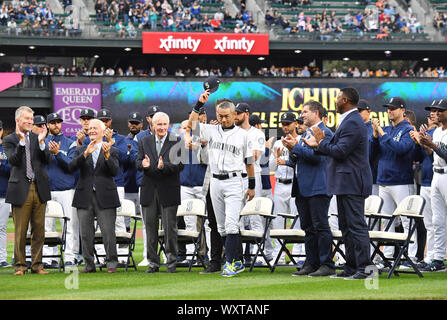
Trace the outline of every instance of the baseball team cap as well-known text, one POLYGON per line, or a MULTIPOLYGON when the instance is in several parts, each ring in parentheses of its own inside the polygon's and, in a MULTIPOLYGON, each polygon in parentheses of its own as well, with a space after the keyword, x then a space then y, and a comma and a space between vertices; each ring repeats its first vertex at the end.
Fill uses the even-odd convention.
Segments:
POLYGON ((37 125, 46 124, 46 120, 44 116, 40 115, 35 115, 33 121, 34 119, 34 123, 32 124, 37 125))
POLYGON ((141 114, 138 112, 133 112, 128 115, 128 122, 136 122, 140 123, 143 122, 143 118, 141 114))
POLYGON ((160 111, 160 107, 156 105, 152 105, 154 106, 149 107, 147 114, 149 116, 153 116, 155 113, 160 111))
POLYGON ((430 106, 426 106, 424 109, 428 111, 431 111, 432 108, 436 108, 436 107, 440 100, 434 99, 436 100, 433 100, 430 106))
POLYGON ((297 122, 301 124, 305 123, 304 122, 304 118, 301 116, 297 118, 297 122))
POLYGON ((204 80, 203 86, 205 90, 209 90, 211 94, 212 93, 214 92, 218 89, 220 82, 220 80, 215 76, 211 76, 204 80))
POLYGON ((63 121, 59 114, 54 112, 55 113, 50 113, 47 117, 47 123, 48 123, 52 121, 61 121, 61 122, 63 121))
POLYGON ((447 110, 447 99, 443 99, 439 100, 438 104, 437 104, 436 108, 442 110, 447 110))
POLYGON ((371 110, 370 106, 368 102, 369 101, 363 100, 365 99, 360 99, 357 105, 357 108, 360 110, 371 110))
POLYGON ((388 103, 384 104, 383 107, 387 107, 402 108, 406 108, 406 104, 404 100, 405 99, 403 99, 399 97, 394 97, 390 99, 388 103))
POLYGON ((105 108, 104 108, 100 110, 99 110, 97 114, 97 118, 100 119, 105 119, 109 120, 112 119, 112 115, 111 111, 105 108))
POLYGON ((238 103, 236 106, 235 111, 239 113, 243 113, 248 112, 248 113, 250 112, 250 108, 248 104, 241 102, 243 103, 238 103))
POLYGON ((261 120, 259 116, 257 115, 250 115, 249 120, 249 124, 252 126, 259 124, 266 123, 266 121, 265 120, 261 120))
POLYGON ((87 109, 89 108, 81 110, 80 117, 80 118, 87 117, 91 118, 95 118, 95 112, 91 109, 87 109))
POLYGON ((290 112, 285 112, 287 113, 282 114, 280 121, 281 122, 289 123, 296 122, 297 120, 296 115, 294 113, 290 112))

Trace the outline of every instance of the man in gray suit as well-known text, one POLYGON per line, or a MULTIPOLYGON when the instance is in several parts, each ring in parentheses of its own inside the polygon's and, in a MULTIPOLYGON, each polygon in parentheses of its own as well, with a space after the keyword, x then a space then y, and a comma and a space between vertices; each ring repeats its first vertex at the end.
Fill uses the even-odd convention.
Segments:
POLYGON ((76 208, 80 224, 82 251, 86 264, 86 268, 80 272, 85 273, 96 272, 94 260, 94 217, 96 216, 102 235, 106 254, 107 273, 115 273, 118 262, 116 244, 115 226, 116 216, 116 209, 120 204, 117 188, 114 182, 113 177, 117 175, 119 170, 118 150, 109 143, 103 141, 105 126, 103 122, 96 119, 90 120, 88 133, 91 141, 88 145, 81 146, 76 149, 73 159, 69 165, 70 171, 80 170, 80 177, 74 195, 72 206, 76 208))
POLYGON ((181 148, 175 149, 176 144, 180 142, 180 138, 168 133, 169 121, 168 115, 162 112, 157 112, 153 117, 152 121, 155 134, 146 136, 139 141, 138 154, 136 162, 136 166, 138 170, 143 171, 143 176, 141 184, 140 201, 142 208, 143 220, 145 224, 147 244, 147 258, 149 262, 149 266, 147 273, 159 272, 160 258, 157 254, 158 244, 158 236, 159 216, 161 216, 162 224, 165 234, 165 250, 167 258, 167 272, 172 273, 176 272, 176 264, 178 251, 177 238, 177 223, 176 214, 178 206, 181 202, 180 191, 180 172, 183 168, 183 164, 180 161, 180 155, 175 152, 176 150, 180 152, 181 148))

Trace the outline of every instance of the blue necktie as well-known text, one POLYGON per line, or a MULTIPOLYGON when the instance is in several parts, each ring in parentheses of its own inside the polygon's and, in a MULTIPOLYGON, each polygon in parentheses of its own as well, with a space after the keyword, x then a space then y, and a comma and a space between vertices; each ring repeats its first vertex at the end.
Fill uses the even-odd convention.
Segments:
POLYGON ((95 148, 95 150, 92 154, 92 158, 95 169, 96 167, 97 159, 98 159, 100 151, 100 149, 98 146, 96 150, 95 148))

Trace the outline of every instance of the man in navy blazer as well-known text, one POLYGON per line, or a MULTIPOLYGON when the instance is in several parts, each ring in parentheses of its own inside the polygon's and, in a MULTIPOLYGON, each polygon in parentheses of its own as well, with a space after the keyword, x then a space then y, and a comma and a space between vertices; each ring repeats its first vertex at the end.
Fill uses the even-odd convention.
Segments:
MULTIPOLYGON (((301 276, 307 275, 311 277, 318 276, 329 276, 335 274, 335 267, 332 258, 332 235, 328 221, 328 211, 331 197, 327 192, 326 156, 318 153, 308 146, 302 141, 298 142, 292 137, 289 134, 286 138, 282 138, 284 144, 290 151, 288 165, 294 165, 296 172, 292 188, 292 194, 295 198, 296 205, 298 210, 301 227, 306 232, 305 241, 306 261, 300 271, 293 273, 293 276, 301 276)), ((302 117, 305 125, 309 128, 304 135, 304 137, 309 137, 313 134, 311 128, 317 127, 325 133, 325 139, 329 141, 333 134, 324 124, 321 119, 321 115, 324 114, 324 109, 320 102, 310 100, 303 105, 302 117)))
POLYGON ((313 129, 314 137, 304 140, 308 145, 316 149, 319 153, 327 155, 327 184, 329 194, 336 194, 339 224, 346 250, 346 262, 344 271, 334 277, 349 279, 365 279, 370 275, 365 272, 365 268, 372 264, 370 258, 369 234, 364 215, 365 198, 372 194, 372 176, 369 161, 368 139, 367 130, 356 106, 359 100, 359 96, 356 89, 350 87, 341 89, 337 97, 336 104, 337 112, 341 114, 339 126, 330 140, 324 139, 325 135, 318 127, 313 129))

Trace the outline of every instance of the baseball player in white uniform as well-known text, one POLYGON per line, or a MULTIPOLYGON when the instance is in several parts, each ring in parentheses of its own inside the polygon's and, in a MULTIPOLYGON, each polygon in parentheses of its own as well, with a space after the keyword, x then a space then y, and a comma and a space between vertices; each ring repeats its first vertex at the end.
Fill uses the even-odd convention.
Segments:
MULTIPOLYGON (((251 125, 249 121, 251 117, 250 114, 250 108, 248 104, 241 102, 236 105, 235 110, 235 125, 240 127, 248 132, 248 136, 253 146, 253 153, 255 177, 256 184, 255 191, 255 197, 262 197, 262 187, 260 159, 265 151, 265 135, 263 131, 251 125)), ((241 228, 247 227, 251 230, 262 232, 264 229, 263 217, 253 215, 241 220, 241 228)), ((266 239, 265 250, 266 255, 269 261, 273 259, 272 256, 273 247, 270 239, 266 239)), ((243 170, 244 183, 245 191, 248 187, 248 179, 246 179, 246 170, 243 170)), ((250 251, 252 252, 256 252, 258 246, 253 246, 250 251)), ((259 260, 256 264, 267 264, 263 261, 259 260)), ((245 261, 246 265, 249 261, 245 261)))
POLYGON ((212 176, 210 184, 210 193, 215 214, 219 233, 224 237, 226 261, 221 275, 225 277, 232 277, 244 270, 244 266, 238 257, 238 252, 240 240, 239 217, 246 197, 249 201, 254 197, 256 184, 254 170, 252 145, 248 137, 247 131, 234 125, 235 109, 234 103, 230 100, 225 99, 219 100, 216 104, 216 114, 219 125, 197 123, 200 108, 208 101, 210 91, 206 90, 200 97, 189 118, 188 127, 194 132, 199 131, 200 139, 208 142, 209 164, 212 176), (242 174, 244 166, 247 171, 249 182, 248 190, 245 194, 242 174))
MULTIPOLYGON (((283 213, 298 214, 295 202, 295 198, 291 197, 294 173, 294 168, 287 166, 286 162, 289 158, 289 150, 283 144, 281 139, 277 139, 273 145, 269 163, 270 171, 275 172, 276 183, 273 197, 274 205, 274 214, 283 213)), ((280 120, 282 125, 282 129, 285 135, 290 135, 299 141, 303 133, 307 130, 307 126, 303 122, 302 118, 297 119, 295 114, 291 112, 287 112, 282 115, 280 120)), ((304 244, 294 244, 292 252, 293 255, 304 255, 298 259, 298 267, 301 267, 305 259, 304 244)), ((284 229, 284 217, 278 216, 273 221, 273 228, 278 229, 284 229)), ((280 244, 278 240, 274 240, 275 246, 272 257, 276 258, 280 249, 280 244)), ((294 226, 295 229, 300 229, 300 220, 297 218, 294 226)), ((285 264, 285 254, 283 253, 279 261, 280 264, 285 264)))
POLYGON ((446 254, 446 246, 447 230, 446 226, 447 218, 447 133, 447 99, 441 99, 436 107, 439 110, 438 115, 439 121, 443 124, 433 132, 433 140, 427 132, 419 135, 419 141, 421 145, 431 148, 433 151, 433 175, 431 187, 431 198, 432 218, 434 237, 433 259, 431 263, 421 270, 426 272, 441 271, 446 270, 443 261, 446 254))

